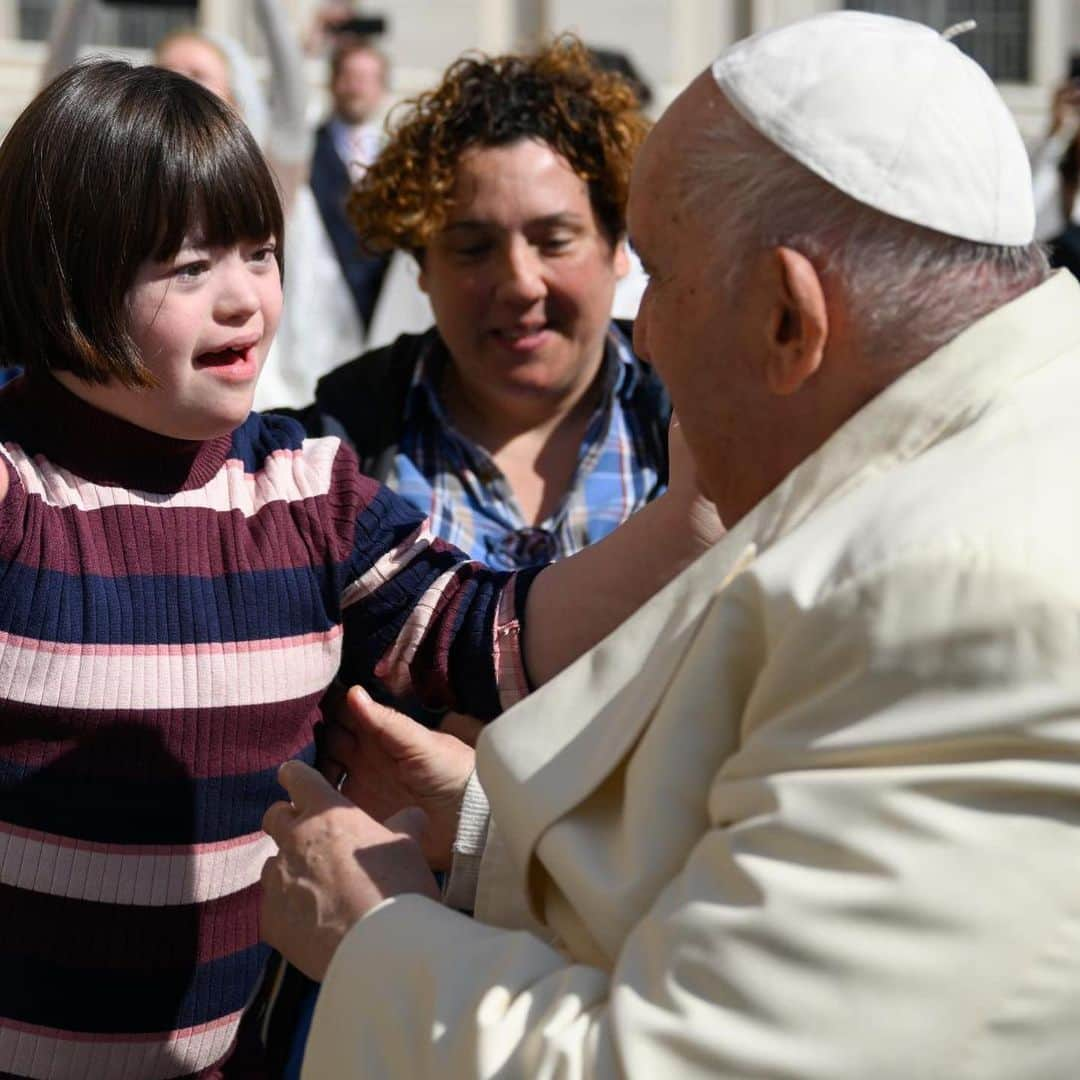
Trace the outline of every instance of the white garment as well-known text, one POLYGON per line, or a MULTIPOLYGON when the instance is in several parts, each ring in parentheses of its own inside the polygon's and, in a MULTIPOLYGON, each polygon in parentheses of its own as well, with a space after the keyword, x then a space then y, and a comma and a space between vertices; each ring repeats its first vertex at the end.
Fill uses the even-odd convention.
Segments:
POLYGON ((255 408, 262 412, 274 407, 301 407, 313 401, 316 382, 322 375, 360 354, 364 348, 363 328, 310 187, 306 183, 298 189, 286 227, 284 304, 279 328, 256 389, 255 408))
POLYGON ((560 947, 456 913, 416 894, 387 901, 357 924, 336 952, 317 1002, 304 1078, 497 1077, 782 1078, 804 1080, 1072 1080, 1080 1057, 1080 501, 1074 496, 1080 448, 1080 284, 1066 272, 986 317, 881 392, 779 485, 716 546, 587 655, 487 728, 478 745, 478 770, 505 844, 508 891, 558 936, 560 947))

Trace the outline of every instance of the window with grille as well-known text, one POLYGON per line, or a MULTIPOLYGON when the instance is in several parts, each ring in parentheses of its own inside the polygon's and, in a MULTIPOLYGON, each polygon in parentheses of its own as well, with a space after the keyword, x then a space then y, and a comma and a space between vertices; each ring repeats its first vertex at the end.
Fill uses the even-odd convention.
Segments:
POLYGON ((954 24, 973 18, 977 23, 976 29, 958 36, 954 43, 979 63, 995 81, 1030 82, 1031 0, 866 0, 866 2, 846 2, 846 8, 899 16, 921 22, 941 31, 954 24))
MULTIPOLYGON (((141 48, 149 48, 171 31, 195 23, 195 4, 190 0, 178 0, 174 3, 150 0, 144 3, 100 3, 96 5, 94 44, 141 48)), ((61 0, 18 0, 18 35, 23 40, 47 40, 53 16, 61 0)))

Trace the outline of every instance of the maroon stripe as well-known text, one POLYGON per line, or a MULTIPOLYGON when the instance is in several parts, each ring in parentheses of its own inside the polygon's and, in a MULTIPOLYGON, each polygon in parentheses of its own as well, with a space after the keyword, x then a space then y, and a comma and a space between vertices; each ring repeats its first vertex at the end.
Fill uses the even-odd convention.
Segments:
POLYGON ((0 885, 0 953, 12 956, 32 956, 41 961, 71 968, 100 968, 112 970, 190 969, 194 963, 204 963, 236 953, 257 943, 260 887, 257 883, 237 893, 203 904, 152 907, 91 903, 0 885))
POLYGON ((99 777, 103 783, 113 780, 140 779, 146 776, 147 762, 166 758, 180 763, 188 777, 203 778, 254 773, 273 768, 298 754, 312 742, 314 725, 322 718, 318 706, 321 695, 315 694, 284 702, 231 708, 144 711, 126 710, 90 712, 4 702, 0 722, 0 760, 33 772, 47 767, 62 775, 99 777))
MULTIPOLYGON (((166 514, 156 507, 123 505, 88 511, 47 506, 37 497, 29 498, 20 561, 27 565, 68 574, 113 577, 141 575, 170 575, 216 577, 225 574, 311 567, 313 552, 338 551, 342 544, 341 508, 322 495, 294 503, 271 502, 247 519, 237 511, 225 513, 201 507, 174 508, 166 514)), ((351 528, 361 507, 354 503, 349 509, 351 528)))

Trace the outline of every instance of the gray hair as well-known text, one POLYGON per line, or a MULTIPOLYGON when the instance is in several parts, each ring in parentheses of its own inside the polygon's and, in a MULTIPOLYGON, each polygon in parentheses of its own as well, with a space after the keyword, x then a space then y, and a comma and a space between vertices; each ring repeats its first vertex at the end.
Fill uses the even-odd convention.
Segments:
POLYGON ((1015 247, 984 244, 953 237, 894 218, 855 200, 833 187, 759 134, 731 108, 723 108, 711 126, 700 133, 684 161, 681 190, 688 208, 719 233, 717 268, 728 295, 734 297, 748 253, 783 245, 805 254, 825 280, 833 279, 842 291, 864 354, 877 363, 905 365, 920 361, 984 315, 1043 281, 1050 271, 1045 252, 1039 244, 1015 247))

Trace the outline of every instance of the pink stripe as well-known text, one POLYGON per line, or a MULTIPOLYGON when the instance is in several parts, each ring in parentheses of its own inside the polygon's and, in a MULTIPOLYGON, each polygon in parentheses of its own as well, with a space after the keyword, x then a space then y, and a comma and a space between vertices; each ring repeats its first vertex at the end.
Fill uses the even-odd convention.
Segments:
POLYGON ((0 1020, 0 1070, 36 1080, 64 1080, 76 1076, 83 1080, 167 1080, 202 1070, 221 1060, 233 1044, 242 1014, 238 1012, 214 1022, 178 1032, 146 1036, 106 1035, 75 1033, 0 1020))
POLYGON ((427 519, 401 543, 378 559, 369 570, 344 590, 342 596, 342 607, 346 608, 376 591, 384 584, 390 580, 414 559, 431 545, 434 538, 429 527, 429 523, 427 519))
POLYGON ((17 444, 5 443, 7 454, 30 496, 40 498, 49 506, 92 511, 117 506, 152 506, 156 510, 195 507, 222 512, 239 510, 246 516, 253 516, 263 507, 273 502, 293 502, 324 496, 329 493, 334 461, 340 447, 340 440, 335 437, 306 440, 301 450, 278 450, 269 455, 257 473, 247 473, 242 462, 232 459, 204 487, 164 496, 128 490, 117 486, 96 484, 54 464, 40 455, 30 456, 17 444))
POLYGON ((181 644, 91 644, 55 642, 0 632, 0 647, 25 648, 52 655, 66 656, 184 657, 197 656, 201 653, 219 655, 247 655, 290 648, 331 643, 341 636, 343 628, 339 625, 324 631, 286 637, 236 641, 181 644))
POLYGON ((21 645, 7 643, 4 649, 0 697, 13 702, 59 708, 90 710, 218 709, 288 701, 324 691, 340 665, 341 630, 337 627, 324 634, 304 635, 303 639, 268 639, 256 650, 238 650, 222 643, 144 648, 139 652, 123 646, 65 649, 51 652, 36 641, 21 645))
POLYGON ((18 1032, 59 1041, 68 1041, 83 1044, 106 1043, 128 1044, 147 1043, 160 1043, 166 1041, 177 1041, 217 1030, 223 1027, 236 1024, 243 1015, 242 1010, 232 1014, 188 1028, 166 1033, 143 1033, 121 1034, 72 1032, 28 1023, 8 1018, 0 1018, 0 1030, 9 1028, 18 1032))
POLYGON ((395 695, 402 696, 412 689, 412 680, 409 668, 419 647, 428 631, 439 604, 457 577, 460 566, 442 574, 434 580, 414 606, 393 644, 376 665, 375 674, 386 683, 387 688, 395 695))
POLYGON ((500 703, 505 711, 530 693, 521 650, 521 627, 516 611, 515 594, 516 574, 503 586, 493 627, 493 656, 496 684, 500 703))
POLYGON ((30 829, 0 821, 0 837, 5 835, 20 839, 57 847, 69 847, 92 853, 167 856, 209 855, 248 845, 261 838, 263 833, 259 832, 221 841, 197 845, 131 845, 80 840, 30 829))
POLYGON ((52 896, 95 902, 152 907, 206 903, 242 891, 259 881, 264 862, 277 851, 272 839, 259 831, 225 845, 206 845, 199 848, 166 849, 137 853, 120 845, 96 845, 24 830, 0 831, 0 884, 52 896))

